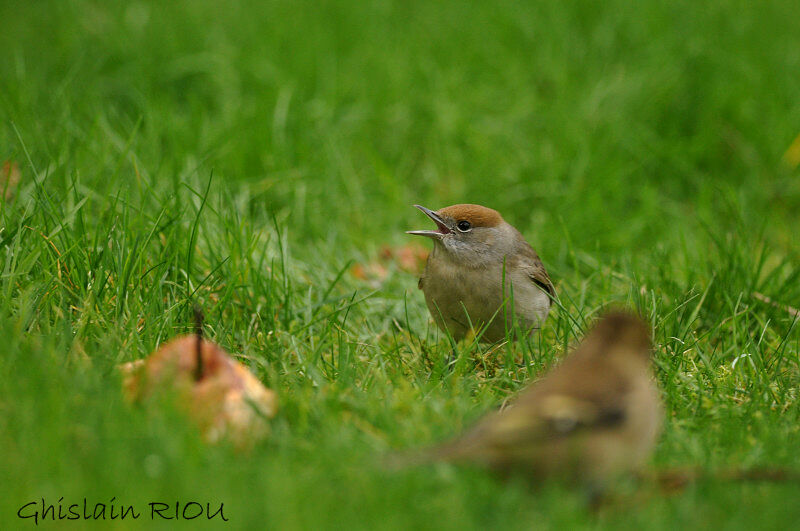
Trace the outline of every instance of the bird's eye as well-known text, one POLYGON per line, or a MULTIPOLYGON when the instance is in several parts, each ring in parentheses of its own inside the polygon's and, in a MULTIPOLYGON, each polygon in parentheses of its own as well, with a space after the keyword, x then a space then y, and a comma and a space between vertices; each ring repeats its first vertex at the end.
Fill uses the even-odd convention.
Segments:
POLYGON ((462 220, 457 223, 457 227, 459 231, 463 232, 467 232, 471 230, 471 223, 466 220, 462 220))

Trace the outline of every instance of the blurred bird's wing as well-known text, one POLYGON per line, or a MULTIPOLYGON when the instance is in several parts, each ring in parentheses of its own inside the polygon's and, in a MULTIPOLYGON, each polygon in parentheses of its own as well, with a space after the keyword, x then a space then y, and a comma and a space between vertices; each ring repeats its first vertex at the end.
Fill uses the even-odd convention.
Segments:
POLYGON ((586 430, 611 428, 622 423, 625 418, 625 410, 621 399, 603 403, 593 400, 582 399, 568 394, 550 394, 545 396, 533 407, 529 404, 514 406, 498 414, 490 422, 486 435, 491 446, 516 445, 525 442, 531 443, 537 441, 553 440, 586 430))
POLYGON ((600 405, 595 402, 582 400, 568 395, 549 395, 539 409, 533 412, 529 407, 517 405, 486 418, 460 438, 438 448, 433 455, 438 459, 452 460, 475 459, 496 465, 521 458, 525 460, 536 459, 548 454, 539 454, 547 445, 579 440, 582 436, 617 428, 625 421, 625 409, 620 405, 600 405))
POLYGON ((583 359, 567 360, 549 375, 520 396, 510 407, 487 416, 461 438, 450 444, 444 454, 452 453, 454 457, 476 455, 487 452, 501 455, 514 452, 523 447, 527 448, 593 431, 612 429, 624 423, 626 419, 626 408, 629 386, 612 367, 597 358, 583 359))

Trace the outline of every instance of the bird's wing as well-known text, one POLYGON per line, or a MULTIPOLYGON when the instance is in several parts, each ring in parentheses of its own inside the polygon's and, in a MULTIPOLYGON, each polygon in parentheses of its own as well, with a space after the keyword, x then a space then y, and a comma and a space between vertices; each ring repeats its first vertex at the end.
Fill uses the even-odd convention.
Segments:
POLYGON ((555 290, 543 264, 538 255, 530 245, 523 241, 523 245, 519 247, 518 251, 514 256, 515 263, 509 265, 512 269, 523 271, 534 284, 544 291, 549 294, 551 298, 555 298, 555 290))

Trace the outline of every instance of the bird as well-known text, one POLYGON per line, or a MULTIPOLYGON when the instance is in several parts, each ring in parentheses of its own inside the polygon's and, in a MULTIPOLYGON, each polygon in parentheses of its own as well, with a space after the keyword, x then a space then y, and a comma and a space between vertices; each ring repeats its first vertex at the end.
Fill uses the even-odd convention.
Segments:
POLYGON ((648 458, 657 441, 663 420, 663 411, 658 388, 651 372, 651 350, 650 329, 640 318, 626 312, 614 311, 601 318, 574 351, 549 373, 523 391, 509 407, 487 414, 463 435, 419 455, 410 462, 421 463, 432 461, 474 462, 507 475, 517 472, 541 480, 553 478, 601 487, 617 476, 634 471, 648 458))
POLYGON ((475 332, 479 341, 495 343, 509 337, 515 337, 515 322, 527 334, 539 328, 548 315, 556 291, 538 255, 518 230, 504 220, 496 210, 476 204, 457 204, 434 211, 420 205, 413 205, 434 221, 438 230, 414 230, 406 233, 431 238, 434 244, 417 287, 423 291, 427 306, 438 327, 450 334, 453 339, 460 340, 475 332))

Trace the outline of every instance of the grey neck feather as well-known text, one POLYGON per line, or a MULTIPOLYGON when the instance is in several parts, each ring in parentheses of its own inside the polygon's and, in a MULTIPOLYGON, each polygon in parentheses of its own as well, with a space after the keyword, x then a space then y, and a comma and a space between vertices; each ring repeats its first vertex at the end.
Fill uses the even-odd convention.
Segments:
POLYGON ((435 241, 433 253, 438 258, 444 258, 463 267, 478 268, 488 267, 502 262, 505 257, 514 251, 518 234, 510 225, 504 223, 497 227, 488 228, 484 227, 477 227, 468 233, 462 234, 455 233, 449 234, 440 240, 435 241))

